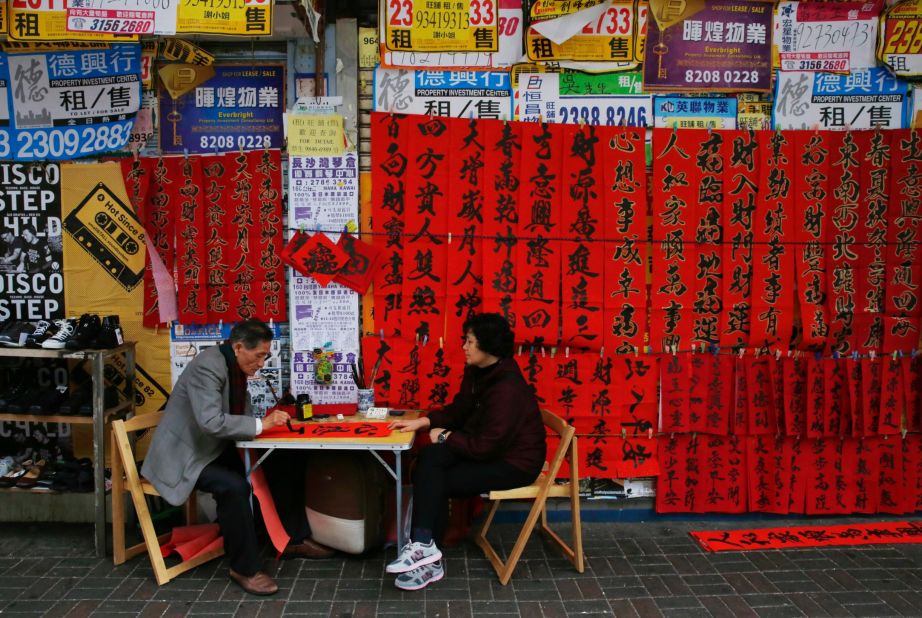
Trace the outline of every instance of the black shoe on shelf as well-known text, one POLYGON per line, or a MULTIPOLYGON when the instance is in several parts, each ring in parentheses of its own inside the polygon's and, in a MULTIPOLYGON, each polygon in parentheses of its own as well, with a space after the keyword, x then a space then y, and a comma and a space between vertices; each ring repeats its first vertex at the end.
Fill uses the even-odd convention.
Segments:
POLYGON ((61 387, 50 387, 38 393, 27 409, 28 414, 57 414, 63 402, 67 401, 68 397, 68 390, 66 386, 61 387))
POLYGON ((24 347, 28 336, 34 332, 35 326, 27 322, 14 322, 0 334, 0 345, 8 347, 24 347))
POLYGON ((80 319, 76 329, 72 336, 65 342, 65 348, 69 350, 76 350, 88 348, 99 333, 101 326, 100 318, 95 314, 83 314, 80 319))
POLYGON ((10 411, 9 406, 33 388, 34 384, 33 380, 24 379, 12 385, 4 393, 0 394, 0 411, 10 411))
POLYGON ((34 403, 42 398, 48 387, 39 387, 33 386, 26 390, 18 397, 8 402, 5 408, 7 412, 21 414, 28 413, 30 408, 34 403))
MULTIPOLYGON (((108 410, 117 406, 120 402, 119 390, 113 386, 107 386, 104 391, 104 409, 108 410)), ((91 396, 82 402, 78 408, 73 408, 71 403, 71 410, 77 410, 71 413, 81 416, 93 417, 93 405, 91 396)))
POLYGON ((103 318, 99 332, 95 339, 90 343, 88 347, 96 349, 110 349, 115 348, 123 343, 123 336, 118 315, 111 315, 103 318))
POLYGON ((25 346, 31 348, 41 348, 43 342, 51 338, 57 332, 58 328, 57 323, 45 320, 42 320, 36 323, 34 332, 26 337, 25 346))

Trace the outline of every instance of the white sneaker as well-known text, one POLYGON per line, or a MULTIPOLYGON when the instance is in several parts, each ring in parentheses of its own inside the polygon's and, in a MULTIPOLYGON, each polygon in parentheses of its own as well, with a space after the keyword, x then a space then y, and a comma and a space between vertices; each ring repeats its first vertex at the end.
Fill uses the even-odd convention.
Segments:
POLYGON ((66 341, 72 336, 76 328, 77 322, 75 319, 62 319, 55 322, 58 327, 57 333, 50 338, 41 343, 41 347, 45 349, 64 349, 66 341))
POLYGON ((437 547, 433 540, 426 544, 410 541, 403 547, 396 560, 388 564, 386 568, 386 573, 405 573, 419 567, 433 563, 441 559, 442 553, 437 547))
POLYGON ((395 586, 402 590, 412 591, 422 589, 430 584, 440 580, 444 577, 444 571, 441 562, 437 561, 433 563, 424 565, 407 572, 400 574, 395 580, 395 586))

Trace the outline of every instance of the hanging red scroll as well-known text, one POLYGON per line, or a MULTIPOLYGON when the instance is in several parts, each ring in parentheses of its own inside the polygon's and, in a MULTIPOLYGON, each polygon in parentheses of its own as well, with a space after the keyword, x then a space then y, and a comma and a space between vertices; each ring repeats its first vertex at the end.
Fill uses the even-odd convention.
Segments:
POLYGON ((790 510, 792 445, 793 439, 780 435, 774 436, 762 435, 746 438, 748 468, 749 468, 747 493, 748 497, 748 510, 754 512, 764 512, 780 514, 787 514, 790 510))
POLYGON ((852 512, 855 503, 856 487, 853 472, 856 465, 856 439, 822 438, 807 442, 807 457, 804 465, 806 476, 806 514, 810 515, 841 514, 852 512))
POLYGON ((862 395, 862 365, 857 358, 853 358, 848 363, 846 369, 848 395, 850 400, 850 406, 851 416, 847 435, 854 437, 864 436, 864 403, 862 395))
POLYGON ((827 201, 830 189, 830 159, 827 133, 800 131, 794 133, 794 211, 793 232, 798 299, 800 303, 801 335, 799 348, 807 350, 823 350, 829 330, 829 318, 826 308, 826 226, 830 224, 826 219, 827 201))
MULTIPOLYGON (((593 368, 589 382, 589 393, 590 403, 588 407, 576 408, 574 410, 587 409, 592 410, 592 400, 598 400, 602 402, 615 400, 613 371, 614 365, 612 357, 605 355, 586 354, 584 357, 587 364, 593 368)), ((608 435, 620 433, 620 419, 617 406, 611 405, 610 409, 611 413, 603 416, 593 416, 592 433, 596 435, 608 435)), ((579 418, 574 419, 579 423, 579 418)))
POLYGON ((887 236, 888 248, 886 260, 888 277, 886 283, 884 334, 884 353, 916 349, 919 342, 922 317, 922 301, 918 287, 922 277, 922 213, 920 209, 922 178, 922 133, 916 130, 891 130, 890 204, 887 236))
POLYGON ((791 495, 789 513, 802 514, 806 512, 806 493, 810 469, 809 460, 809 449, 811 440, 795 438, 791 446, 792 450, 791 469, 791 495))
MULTIPOLYGON (((153 159, 147 158, 121 159, 120 164, 123 177, 130 202, 139 220, 147 226, 147 204, 151 191, 151 179, 155 165, 153 159)), ((149 255, 145 252, 144 290, 142 319, 144 326, 151 327, 159 324, 159 314, 157 302, 157 293, 153 278, 149 255)), ((153 191, 159 192, 159 186, 154 186, 153 191)), ((146 234, 152 234, 150 230, 145 229, 146 234)))
POLYGON ((612 414, 610 404, 596 410, 591 409, 593 390, 590 384, 591 368, 590 357, 581 353, 567 354, 559 353, 554 357, 545 356, 542 363, 545 379, 538 380, 538 388, 551 409, 575 426, 577 419, 582 421, 577 433, 601 419, 609 420, 612 414))
POLYGON ((903 487, 899 494, 902 499, 903 512, 910 513, 922 510, 922 434, 908 434, 902 438, 903 472, 903 487))
POLYGON ((205 248, 206 236, 205 196, 201 157, 194 156, 183 160, 179 168, 181 174, 175 181, 182 186, 179 190, 179 199, 174 211, 174 217, 176 228, 176 263, 179 322, 183 324, 204 324, 208 322, 208 314, 206 252, 205 248))
POLYGON ((407 205, 405 213, 406 233, 403 255, 403 308, 402 327, 404 336, 421 341, 436 340, 444 335, 444 323, 447 293, 447 232, 448 196, 450 173, 450 137, 447 118, 415 116, 410 121, 407 147, 409 163, 406 185, 407 205))
POLYGON ((559 282, 561 278, 561 203, 562 172, 561 165, 564 146, 564 125, 542 123, 525 125, 522 129, 522 158, 520 175, 518 241, 516 248, 518 284, 515 296, 515 312, 518 318, 516 334, 519 339, 542 344, 554 344, 559 340, 560 317, 559 282))
POLYGON ((890 131, 877 130, 872 133, 862 131, 857 135, 861 153, 861 194, 859 204, 860 223, 856 230, 859 259, 857 282, 858 311, 855 317, 858 349, 862 354, 871 351, 880 352, 883 346, 887 245, 887 233, 889 202, 890 131))
POLYGON ((752 283, 753 287, 749 345, 764 348, 788 349, 793 330, 794 300, 793 287, 794 252, 786 242, 793 236, 793 203, 794 146, 792 140, 782 132, 777 131, 763 136, 759 143, 760 170, 755 211, 753 217, 753 245, 757 248, 752 263, 752 283))
POLYGON ((410 121, 406 116, 398 114, 372 113, 371 122, 372 160, 372 245, 381 251, 381 265, 374 275, 373 281, 375 333, 393 337, 402 331, 402 293, 404 272, 403 253, 405 242, 404 233, 405 229, 404 216, 408 205, 407 186, 409 173, 407 156, 410 121))
POLYGON ((660 432, 691 432, 690 398, 693 393, 691 386, 692 363, 688 362, 691 358, 690 354, 683 353, 672 355, 664 355, 660 363, 660 376, 661 406, 662 410, 660 432))
POLYGON ((807 361, 803 356, 798 355, 793 357, 788 356, 782 359, 782 363, 784 398, 784 424, 786 435, 792 437, 805 435, 806 431, 807 404, 809 393, 806 375, 807 361))
POLYGON ((484 124, 472 119, 454 119, 449 123, 450 147, 449 195, 455 197, 446 204, 448 230, 453 230, 453 240, 447 244, 447 285, 445 333, 449 340, 457 334, 461 334, 464 321, 473 314, 482 312, 484 280, 483 255, 484 187, 485 183, 484 154, 484 124))
POLYGON ((818 438, 823 436, 825 428, 824 418, 825 402, 825 368, 822 360, 818 355, 807 359, 806 380, 806 414, 805 418, 806 436, 810 438, 818 438))
POLYGON ((521 353, 516 356, 517 361, 525 379, 534 391, 540 407, 554 406, 553 392, 550 382, 556 371, 555 360, 541 347, 537 352, 522 355, 521 353))
POLYGON ((614 440, 617 476, 625 479, 655 476, 659 474, 660 470, 659 460, 657 454, 658 439, 651 437, 629 437, 624 439, 618 438, 614 440))
POLYGON ((878 512, 882 513, 901 514, 905 512, 902 498, 900 494, 904 488, 902 441, 896 436, 886 436, 878 441, 878 460, 880 473, 879 480, 879 493, 878 512))
POLYGON ((892 356, 881 359, 882 364, 880 382, 881 389, 880 398, 880 409, 878 425, 878 434, 883 435, 893 435, 899 433, 903 416, 905 391, 903 383, 903 373, 901 360, 892 356))
MULTIPOLYGON (((158 159, 152 171, 151 183, 142 221, 152 244, 168 272, 173 273, 174 261, 175 224, 174 209, 182 198, 179 192, 181 185, 178 180, 181 160, 176 157, 158 159)), ((157 292, 148 258, 145 273, 145 286, 143 312, 143 326, 150 328, 159 324, 159 308, 157 300, 157 292)))
POLYGON ((847 363, 852 362, 839 358, 827 358, 822 361, 823 367, 823 382, 825 390, 823 405, 823 435, 827 437, 840 437, 850 433, 851 410, 847 380, 847 363))
MULTIPOLYGON (((704 413, 704 428, 700 430, 710 434, 721 435, 728 435, 733 397, 734 381, 734 357, 710 353, 701 355, 703 362, 701 377, 705 392, 704 413)), ((697 372, 693 368, 693 378, 697 372)))
POLYGON ((643 129, 620 127, 606 134, 607 144, 603 142, 601 151, 604 157, 602 194, 604 199, 603 232, 605 243, 603 310, 604 317, 603 346, 610 353, 629 353, 643 348, 647 322, 648 301, 646 292, 647 238, 647 219, 648 209, 644 133, 643 129))
POLYGON ((369 382, 369 386, 375 388, 375 405, 398 407, 391 402, 391 387, 395 354, 391 345, 386 339, 379 336, 364 336, 361 340, 361 358, 366 378, 369 382))
POLYGON ((878 463, 879 457, 878 446, 879 438, 865 438, 857 440, 855 467, 853 471, 856 489, 854 511, 858 513, 876 513, 878 508, 879 494, 879 480, 878 463))
POLYGON ((903 375, 904 396, 906 416, 905 420, 907 431, 916 432, 922 430, 922 356, 914 352, 909 356, 903 356, 901 360, 903 375))
POLYGON ((427 344, 422 346, 420 352, 420 369, 419 374, 420 394, 419 399, 421 407, 425 409, 435 409, 440 408, 451 402, 454 396, 459 390, 465 366, 463 351, 455 340, 449 340, 448 344, 444 346, 430 340, 427 344))
POLYGON ((881 362, 879 358, 861 358, 862 374, 861 394, 862 406, 862 418, 864 423, 862 435, 867 436, 874 436, 879 434, 881 383, 881 362))
POLYGON ((694 157, 697 169, 696 187, 697 197, 694 201, 692 212, 695 248, 693 291, 693 321, 692 342, 710 345, 719 344, 722 309, 723 305, 722 296, 723 269, 722 264, 722 222, 724 195, 724 165, 723 148, 724 138, 722 132, 708 130, 706 138, 698 144, 694 157))
POLYGON ((746 456, 746 438, 735 436, 699 436, 699 463, 701 475, 701 483, 698 489, 698 512, 735 513, 746 512, 747 506, 748 464, 746 456))
POLYGON ((746 375, 746 360, 741 356, 733 355, 732 359, 733 365, 733 389, 732 398, 729 403, 729 430, 732 435, 745 436, 748 432, 748 409, 749 405, 748 382, 746 375))
POLYGON ((484 239, 483 256, 484 288, 483 299, 485 312, 501 313, 515 330, 518 325, 518 317, 513 310, 513 304, 518 285, 519 277, 517 271, 516 246, 519 241, 517 233, 520 216, 520 169, 522 144, 521 139, 522 123, 503 121, 480 121, 484 128, 484 155, 486 180, 484 186, 484 214, 483 227, 484 239))
POLYGON ((828 136, 832 155, 830 169, 832 176, 828 203, 826 242, 830 249, 827 265, 829 276, 829 286, 825 309, 829 312, 829 348, 844 355, 855 349, 855 310, 857 306, 857 288, 856 269, 858 265, 857 243, 855 233, 860 217, 858 210, 858 200, 861 194, 861 174, 858 168, 858 145, 853 132, 833 133, 828 136))
POLYGON ((774 405, 774 391, 769 357, 763 355, 759 357, 748 357, 744 358, 747 403, 747 435, 774 435, 778 433, 778 427, 774 405))
POLYGON ((579 444, 579 468, 581 475, 599 478, 619 478, 618 466, 622 457, 621 450, 622 438, 607 435, 595 435, 582 439, 579 444))
POLYGON ((421 355, 421 342, 414 343, 403 338, 388 340, 391 350, 392 362, 390 372, 390 386, 389 405, 396 408, 409 409, 419 408, 422 406, 420 377, 422 364, 421 355))
POLYGON ((658 382, 659 370, 657 364, 659 360, 657 356, 617 356, 614 360, 612 379, 614 386, 611 398, 617 410, 616 414, 620 421, 621 427, 630 435, 647 435, 656 428, 658 413, 658 382))
POLYGON ((702 512, 703 501, 699 505, 699 486, 703 484, 704 480, 700 473, 699 446, 704 437, 680 433, 669 436, 665 435, 659 437, 659 446, 660 474, 657 482, 656 501, 656 512, 661 513, 688 512, 702 512))
POLYGON ((693 314, 696 253, 694 242, 696 227, 695 217, 698 199, 697 184, 697 170, 692 156, 707 139, 707 132, 702 130, 653 129, 653 175, 652 200, 653 222, 653 259, 651 305, 651 346, 654 351, 665 351, 689 348, 693 337, 693 314))
POLYGON ((562 192, 569 207, 561 209, 561 233, 565 239, 561 244, 561 306, 562 344, 566 346, 578 346, 598 350, 602 347, 603 314, 602 316, 604 248, 600 238, 603 232, 603 194, 601 183, 603 164, 602 152, 607 149, 600 137, 608 134, 591 125, 564 125, 563 135, 562 192))
POLYGON ((761 175, 761 165, 757 134, 752 131, 724 131, 724 194, 722 220, 723 234, 723 253, 722 260, 724 276, 722 283, 723 310, 721 316, 720 346, 733 349, 746 346, 749 340, 752 282, 754 212, 757 194, 757 180, 761 175))

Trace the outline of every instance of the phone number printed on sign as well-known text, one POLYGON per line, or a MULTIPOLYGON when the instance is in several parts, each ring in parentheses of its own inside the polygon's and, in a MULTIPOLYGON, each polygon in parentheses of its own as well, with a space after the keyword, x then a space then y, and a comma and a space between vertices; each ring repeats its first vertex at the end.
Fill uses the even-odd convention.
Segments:
POLYGON ((910 77, 922 75, 922 0, 916 0, 915 2, 901 3, 890 8, 883 16, 882 35, 880 41, 877 55, 881 61, 888 65, 898 77, 910 77))
POLYGON ((784 71, 831 71, 846 72, 854 68, 863 68, 875 66, 875 49, 877 37, 877 9, 873 3, 844 2, 826 3, 806 3, 786 1, 778 4, 773 23, 774 34, 773 44, 776 55, 774 65, 784 71))
POLYGON ((494 52, 498 51, 497 9, 495 0, 463 0, 452 2, 433 2, 426 0, 385 0, 385 48, 392 51, 475 51, 494 52))
MULTIPOLYGON (((611 5, 601 12, 598 18, 589 21, 579 33, 558 44, 540 34, 532 26, 527 30, 526 45, 529 59, 540 61, 565 60, 627 62, 634 61, 635 51, 635 8, 632 2, 620 2, 611 5)), ((536 19, 534 7, 531 18, 536 19)))
POLYGON ((69 31, 82 32, 98 32, 122 34, 147 34, 152 32, 154 25, 155 13, 151 11, 130 11, 87 9, 73 9, 69 8, 67 13, 68 17, 67 27, 69 31))

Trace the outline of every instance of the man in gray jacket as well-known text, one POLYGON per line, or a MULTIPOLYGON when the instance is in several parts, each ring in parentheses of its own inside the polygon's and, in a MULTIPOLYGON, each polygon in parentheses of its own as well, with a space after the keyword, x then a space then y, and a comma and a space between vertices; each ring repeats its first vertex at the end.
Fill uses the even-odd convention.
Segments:
MULTIPOLYGON (((231 568, 229 576, 250 594, 272 595, 279 589, 274 580, 261 569, 254 519, 250 506, 251 489, 234 441, 252 439, 264 430, 288 423, 289 414, 276 409, 260 420, 253 416, 252 403, 246 388, 247 378, 256 374, 268 358, 273 332, 262 320, 244 320, 233 327, 228 341, 200 352, 181 374, 166 405, 165 414, 155 433, 141 471, 168 503, 182 505, 194 489, 212 493, 217 503, 217 516, 231 568)), ((281 451, 273 454, 263 464, 281 520, 292 540, 283 555, 318 558, 331 556, 333 551, 310 540, 303 501, 304 459, 299 451, 281 451)))

